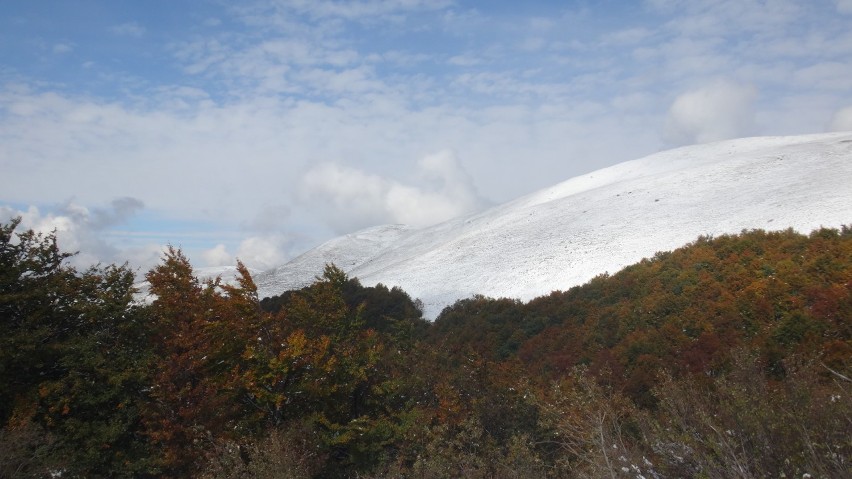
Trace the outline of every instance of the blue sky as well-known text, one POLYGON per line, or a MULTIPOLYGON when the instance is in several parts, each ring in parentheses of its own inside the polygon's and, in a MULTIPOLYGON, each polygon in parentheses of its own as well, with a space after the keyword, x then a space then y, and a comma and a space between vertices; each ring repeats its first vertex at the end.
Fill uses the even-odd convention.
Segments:
POLYGON ((586 172, 668 148, 744 136, 802 134, 852 128, 852 0, 465 1, 441 0, 335 1, 320 0, 196 1, 10 1, 3 2, 0 18, 0 221, 19 214, 27 227, 58 230, 64 247, 80 251, 78 263, 129 261, 144 270, 156 262, 164 243, 183 247, 197 266, 233 264, 235 256, 260 269, 272 267, 332 236, 387 222, 424 226, 511 199, 586 172))

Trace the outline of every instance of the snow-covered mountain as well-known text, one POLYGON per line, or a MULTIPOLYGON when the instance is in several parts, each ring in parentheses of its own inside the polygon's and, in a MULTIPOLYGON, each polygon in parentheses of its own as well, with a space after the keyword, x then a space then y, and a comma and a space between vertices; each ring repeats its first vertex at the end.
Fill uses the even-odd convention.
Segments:
POLYGON ((326 264, 333 264, 345 271, 350 271, 360 265, 366 259, 376 256, 414 229, 405 225, 383 225, 335 238, 297 257, 280 267, 256 275, 252 272, 261 297, 276 295, 284 291, 301 288, 310 284, 321 275, 326 264))
POLYGON ((615 271, 660 251, 675 249, 703 235, 716 235, 757 228, 769 230, 792 228, 806 233, 821 226, 834 227, 852 223, 852 132, 791 137, 752 138, 685 147, 655 154, 583 175, 491 209, 423 229, 412 229, 397 225, 376 227, 332 240, 277 268, 255 276, 262 297, 310 284, 330 261, 366 285, 398 286, 424 302, 426 316, 433 319, 447 305, 474 294, 527 299, 582 284, 598 274, 615 271))

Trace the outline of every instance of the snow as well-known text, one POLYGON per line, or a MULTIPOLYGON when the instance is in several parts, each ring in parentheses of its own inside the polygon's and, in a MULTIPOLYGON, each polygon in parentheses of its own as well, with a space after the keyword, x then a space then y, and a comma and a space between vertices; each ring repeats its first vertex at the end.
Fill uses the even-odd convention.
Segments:
POLYGON ((314 282, 317 276, 321 275, 326 264, 333 264, 345 271, 350 271, 359 266, 366 260, 378 254, 413 229, 405 225, 381 225, 335 238, 297 257, 280 267, 253 276, 261 297, 277 295, 284 291, 302 288, 314 282))
POLYGON ((652 155, 580 176, 496 207, 424 229, 414 229, 399 225, 380 226, 332 240, 275 269, 256 276, 261 298, 311 283, 330 261, 366 285, 398 286, 424 303, 426 317, 434 319, 446 305, 475 294, 526 300, 581 284, 602 273, 613 273, 657 252, 675 249, 703 235, 738 233, 745 229, 781 230, 791 227, 801 232, 852 223, 852 132, 789 137, 750 138, 685 147, 652 155))

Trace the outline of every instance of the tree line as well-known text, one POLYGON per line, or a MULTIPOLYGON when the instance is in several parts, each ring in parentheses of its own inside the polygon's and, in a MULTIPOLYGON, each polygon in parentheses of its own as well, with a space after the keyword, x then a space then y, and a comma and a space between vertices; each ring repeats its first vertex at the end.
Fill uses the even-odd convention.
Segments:
POLYGON ((17 231, 18 219, 0 227, 0 477, 331 477, 397 478, 638 477, 849 477, 852 464, 852 229, 821 229, 812 233, 750 231, 716 238, 706 237, 566 291, 557 291, 526 303, 478 296, 456 302, 431 323, 422 319, 418 304, 399 288, 366 287, 330 264, 310 287, 260 300, 249 272, 241 263, 236 284, 198 280, 182 251, 169 247, 160 264, 146 274, 153 300, 147 305, 134 300, 134 272, 126 265, 97 265, 81 272, 69 266, 53 235, 17 231))

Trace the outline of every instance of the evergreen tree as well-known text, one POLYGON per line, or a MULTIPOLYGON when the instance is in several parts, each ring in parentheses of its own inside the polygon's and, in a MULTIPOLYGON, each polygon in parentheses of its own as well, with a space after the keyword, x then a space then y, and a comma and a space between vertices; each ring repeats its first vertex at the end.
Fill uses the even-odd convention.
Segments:
POLYGON ((147 443, 138 435, 140 407, 145 400, 149 354, 145 346, 145 316, 139 308, 131 305, 133 274, 126 266, 93 267, 81 274, 63 263, 71 254, 60 252, 54 234, 44 235, 29 231, 12 235, 21 220, 16 219, 7 225, 0 225, 0 384, 0 418, 3 426, 0 447, 4 449, 17 442, 0 466, 0 477, 14 469, 19 474, 45 475, 54 471, 70 477, 113 477, 143 473, 147 470, 147 443))

